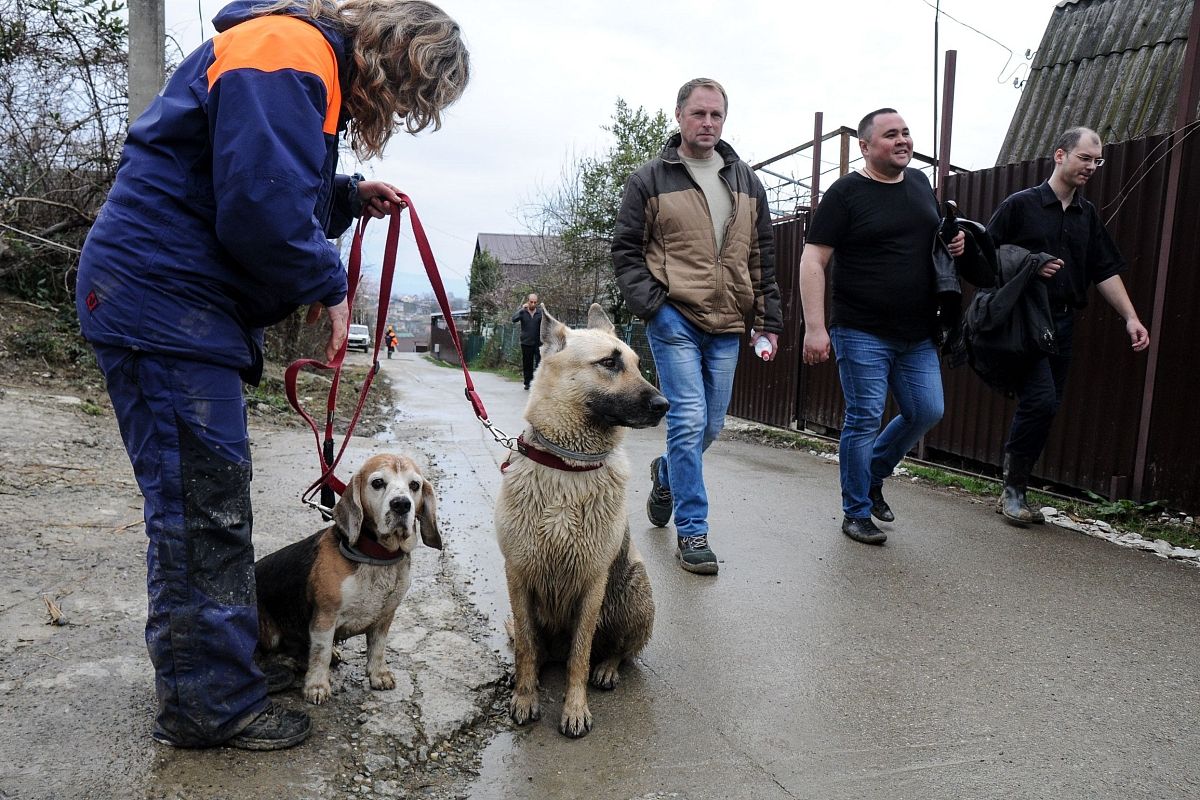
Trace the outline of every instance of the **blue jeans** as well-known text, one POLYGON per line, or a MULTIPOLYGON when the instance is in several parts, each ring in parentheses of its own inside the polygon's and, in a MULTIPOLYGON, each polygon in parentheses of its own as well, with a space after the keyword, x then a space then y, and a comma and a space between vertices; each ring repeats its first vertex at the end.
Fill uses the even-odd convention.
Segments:
POLYGON ((659 476, 660 483, 672 491, 675 523, 679 538, 708 533, 708 501, 703 478, 702 454, 720 434, 731 397, 741 338, 739 334, 707 334, 689 321, 671 303, 666 303, 646 324, 646 333, 654 358, 661 390, 671 404, 667 416, 667 450, 659 476))
POLYGON ((1047 441, 1053 421, 1061 403, 1071 360, 1073 337, 1073 312, 1055 316, 1057 353, 1043 356, 1034 365, 1017 394, 1018 401, 1005 447, 1005 452, 1027 460, 1030 466, 1039 459, 1047 441))
POLYGON ((844 426, 840 438, 839 460, 844 515, 853 518, 870 517, 869 488, 880 486, 907 453, 942 418, 944 406, 940 367, 936 349, 931 339, 909 341, 886 338, 843 326, 835 326, 830 332, 846 406, 844 426), (889 388, 901 411, 880 434, 879 430, 889 388))

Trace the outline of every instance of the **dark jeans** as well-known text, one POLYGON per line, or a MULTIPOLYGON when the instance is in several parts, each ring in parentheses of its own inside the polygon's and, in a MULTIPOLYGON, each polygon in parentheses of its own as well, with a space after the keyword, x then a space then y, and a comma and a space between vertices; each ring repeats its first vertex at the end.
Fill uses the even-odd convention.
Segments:
POLYGON ((1073 313, 1069 311, 1055 318, 1058 353, 1047 355, 1036 362, 1025 382, 1017 393, 1018 403, 1011 425, 1005 452, 1033 463, 1039 458, 1048 439, 1050 429, 1062 399, 1071 359, 1073 335, 1073 313))
POLYGON ((531 382, 534 371, 540 363, 540 347, 537 345, 527 345, 521 344, 524 387, 528 388, 531 382))

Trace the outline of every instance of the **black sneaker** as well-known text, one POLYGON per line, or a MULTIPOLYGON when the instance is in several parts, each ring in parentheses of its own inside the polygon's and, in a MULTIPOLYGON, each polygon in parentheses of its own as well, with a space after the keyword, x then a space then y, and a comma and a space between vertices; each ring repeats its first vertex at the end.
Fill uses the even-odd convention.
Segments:
POLYGON ((843 533, 850 538, 865 544, 883 544, 887 538, 886 534, 874 524, 870 517, 860 518, 844 517, 841 528, 843 533))
POLYGON ((895 515, 886 501, 883 496, 881 486, 876 486, 869 489, 868 497, 871 502, 871 515, 877 519, 884 522, 890 523, 895 520, 895 515))
POLYGON ((651 471, 652 487, 647 502, 646 508, 648 518, 652 525, 659 527, 665 526, 670 522, 673 511, 673 499, 670 490, 662 486, 659 480, 659 469, 662 456, 652 460, 651 471))
POLYGON ((288 710, 271 702, 266 709, 239 733, 224 743, 227 746, 241 749, 266 751, 284 749, 297 745, 309 736, 313 726, 308 715, 301 711, 288 710))
POLYGON ((680 561, 681 567, 686 571, 697 574, 715 574, 719 571, 716 556, 707 543, 707 534, 693 536, 678 538, 676 556, 680 561))

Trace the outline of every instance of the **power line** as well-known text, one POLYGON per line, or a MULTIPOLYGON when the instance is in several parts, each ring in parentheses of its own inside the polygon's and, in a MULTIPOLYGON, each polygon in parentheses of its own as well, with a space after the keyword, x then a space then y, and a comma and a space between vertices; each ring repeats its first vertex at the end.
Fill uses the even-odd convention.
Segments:
MULTIPOLYGON (((1016 86, 1015 75, 1026 65, 1018 64, 1007 77, 1003 77, 1005 72, 1016 56, 1014 51, 992 36, 977 28, 960 20, 948 13, 940 10, 940 0, 935 4, 927 0, 921 0, 926 5, 934 10, 938 16, 944 16, 959 25, 983 37, 1005 50, 1008 55, 1005 65, 1001 69, 997 77, 997 83, 1006 83, 1013 78, 1016 86)), ((1031 59, 1036 52, 1026 49, 1026 60, 1031 59)))

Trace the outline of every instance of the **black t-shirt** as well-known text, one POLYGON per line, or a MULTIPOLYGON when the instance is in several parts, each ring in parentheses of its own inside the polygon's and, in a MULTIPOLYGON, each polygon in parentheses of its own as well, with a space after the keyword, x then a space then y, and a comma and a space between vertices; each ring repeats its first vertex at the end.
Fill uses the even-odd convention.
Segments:
POLYGON ((1043 252, 1061 259, 1065 265, 1052 278, 1048 287, 1051 303, 1057 305, 1065 304, 1078 308, 1086 306, 1088 284, 1098 283, 1123 271, 1125 266, 1119 251, 1104 226, 1093 204, 1076 193, 1065 210, 1047 181, 1038 186, 1015 193, 1003 201, 988 225, 988 232, 996 243, 1017 245, 1035 253, 1043 252))
POLYGON ((806 241, 834 248, 831 276, 833 298, 830 325, 842 325, 889 338, 917 341, 930 337, 935 311, 932 247, 939 220, 936 199, 926 176, 918 170, 907 167, 900 183, 877 182, 856 172, 843 176, 828 188, 812 220, 806 241))

